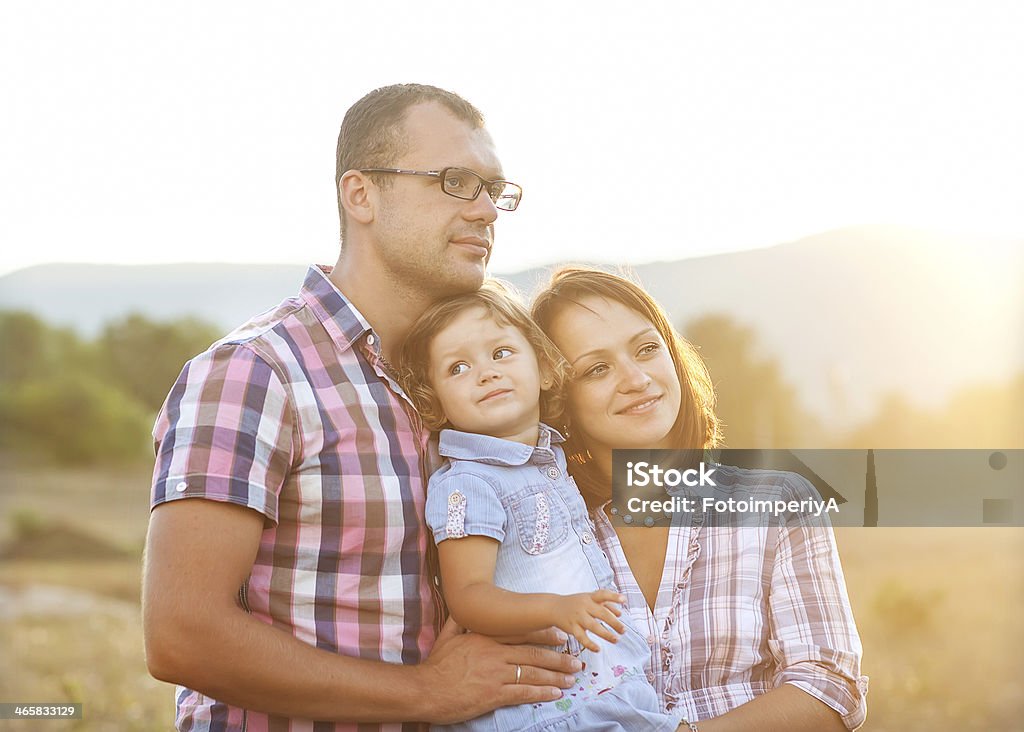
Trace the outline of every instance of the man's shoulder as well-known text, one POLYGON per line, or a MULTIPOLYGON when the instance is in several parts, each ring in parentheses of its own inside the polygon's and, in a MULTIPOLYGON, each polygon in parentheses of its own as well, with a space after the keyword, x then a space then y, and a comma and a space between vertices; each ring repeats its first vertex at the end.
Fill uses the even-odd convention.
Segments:
MULTIPOLYGON (((309 269, 298 293, 286 298, 278 304, 254 316, 231 331, 210 347, 257 344, 263 342, 276 342, 278 347, 300 337, 305 342, 315 342, 330 337, 325 331, 325 322, 333 318, 340 318, 339 312, 351 306, 328 280, 329 268, 313 265, 309 269), (301 335, 310 332, 314 335, 301 335)), ((300 349, 288 348, 297 356, 300 349)), ((353 330, 361 332, 362 328, 358 326, 353 330)))
POLYGON ((243 345, 270 338, 270 334, 277 329, 291 330, 300 327, 308 327, 308 323, 301 313, 306 309, 306 303, 298 295, 287 298, 277 305, 253 317, 238 326, 213 344, 210 348, 216 348, 220 346, 243 345))
POLYGON ((304 347, 329 338, 318 320, 301 297, 294 296, 243 323, 188 361, 183 375, 190 382, 201 382, 212 378, 230 381, 261 379, 276 380, 286 385, 295 381, 295 375, 309 366, 310 353, 321 354, 323 349, 304 347))

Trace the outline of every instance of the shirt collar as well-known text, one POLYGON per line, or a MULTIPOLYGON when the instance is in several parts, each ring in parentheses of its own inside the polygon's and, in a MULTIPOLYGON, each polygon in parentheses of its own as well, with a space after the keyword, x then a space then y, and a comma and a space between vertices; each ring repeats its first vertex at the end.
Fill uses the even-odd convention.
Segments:
POLYGON ((299 295, 323 324, 340 351, 346 350, 372 328, 362 315, 329 278, 332 267, 321 265, 311 265, 308 270, 299 295))
POLYGON ((564 438, 554 429, 541 422, 539 432, 538 446, 534 447, 517 442, 500 438, 448 429, 444 430, 440 433, 439 452, 443 457, 477 462, 494 465, 511 466, 523 465, 529 462, 550 462, 553 456, 552 445, 563 442, 564 438))

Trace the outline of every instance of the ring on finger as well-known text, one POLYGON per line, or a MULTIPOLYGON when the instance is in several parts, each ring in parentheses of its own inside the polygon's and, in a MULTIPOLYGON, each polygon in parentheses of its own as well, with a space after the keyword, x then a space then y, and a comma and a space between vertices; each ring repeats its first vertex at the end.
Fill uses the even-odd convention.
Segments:
POLYGON ((515 679, 514 684, 520 684, 522 673, 522 666, 517 663, 516 668, 515 679))

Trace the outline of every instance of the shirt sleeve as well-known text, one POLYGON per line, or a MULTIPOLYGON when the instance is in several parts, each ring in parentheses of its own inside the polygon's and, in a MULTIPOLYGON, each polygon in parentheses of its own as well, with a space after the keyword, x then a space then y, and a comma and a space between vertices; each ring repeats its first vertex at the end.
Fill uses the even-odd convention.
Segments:
POLYGON ((281 379, 268 363, 244 345, 224 344, 201 354, 185 365, 159 413, 153 432, 156 455, 151 502, 151 508, 170 501, 188 498, 201 498, 245 506, 264 515, 268 524, 276 524, 278 517, 278 498, 292 463, 294 427, 294 413, 281 379))
MULTIPOLYGON (((769 601, 770 627, 769 649, 780 667, 775 684, 789 683, 818 699, 839 713, 848 729, 854 729, 863 724, 866 714, 867 677, 860 673, 862 648, 849 600, 832 528, 828 523, 812 516, 789 514, 779 530, 769 601)), ((794 475, 788 482, 794 493, 790 500, 819 499, 818 495, 804 478, 794 475)))
POLYGON ((505 536, 506 514, 496 489, 481 477, 456 470, 432 476, 428 484, 426 507, 426 521, 434 536, 435 543, 439 544, 446 539, 462 538, 466 536, 486 536, 501 542, 505 536))

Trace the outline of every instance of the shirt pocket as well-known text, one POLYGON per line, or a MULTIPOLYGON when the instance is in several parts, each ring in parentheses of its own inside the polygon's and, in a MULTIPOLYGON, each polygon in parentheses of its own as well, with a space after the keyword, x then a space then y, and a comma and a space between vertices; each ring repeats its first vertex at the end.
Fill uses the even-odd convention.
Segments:
POLYGON ((510 502, 509 509, 513 518, 521 547, 526 553, 534 556, 548 553, 565 542, 569 529, 569 517, 563 502, 552 492, 537 490, 525 494, 510 502))

